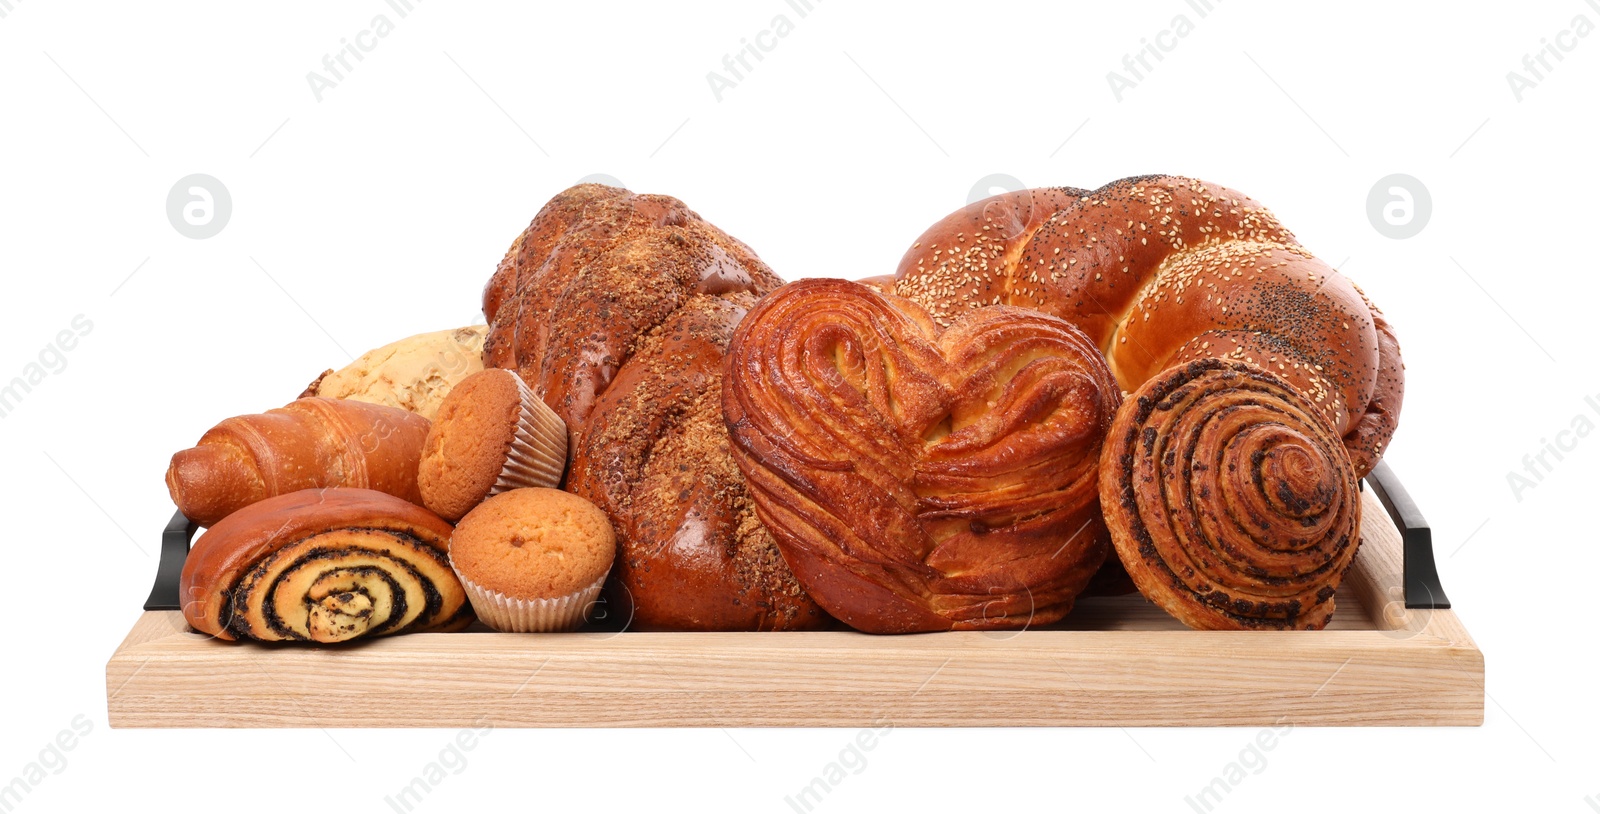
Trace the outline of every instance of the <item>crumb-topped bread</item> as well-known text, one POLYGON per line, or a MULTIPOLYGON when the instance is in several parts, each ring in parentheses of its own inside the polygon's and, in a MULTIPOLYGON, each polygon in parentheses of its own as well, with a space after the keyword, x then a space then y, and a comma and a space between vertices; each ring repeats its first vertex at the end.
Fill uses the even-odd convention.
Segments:
POLYGON ((560 193, 545 206, 511 248, 485 290, 485 312, 492 326, 485 347, 486 365, 514 369, 566 423, 572 438, 566 489, 594 501, 609 516, 618 536, 618 565, 608 590, 611 604, 634 628, 681 630, 759 630, 815 628, 831 622, 800 586, 755 512, 743 478, 733 463, 721 417, 722 357, 734 329, 758 298, 782 283, 749 247, 707 222, 677 199, 587 183, 560 193))

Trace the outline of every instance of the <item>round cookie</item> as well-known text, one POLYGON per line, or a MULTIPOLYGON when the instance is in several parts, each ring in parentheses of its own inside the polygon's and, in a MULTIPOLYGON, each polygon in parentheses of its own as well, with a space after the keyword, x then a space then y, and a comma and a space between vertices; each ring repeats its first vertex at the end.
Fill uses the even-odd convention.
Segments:
POLYGON ((454 387, 471 375, 484 369, 481 357, 488 326, 479 325, 412 336, 370 351, 338 371, 329 370, 312 383, 301 396, 348 399, 402 408, 433 421, 443 400, 454 387))

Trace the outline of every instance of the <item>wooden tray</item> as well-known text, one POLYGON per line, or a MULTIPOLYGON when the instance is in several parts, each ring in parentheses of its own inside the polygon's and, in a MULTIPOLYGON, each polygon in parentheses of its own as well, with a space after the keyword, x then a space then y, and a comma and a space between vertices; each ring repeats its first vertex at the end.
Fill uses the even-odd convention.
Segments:
MULTIPOLYGON (((1427 527, 1387 468, 1379 469, 1363 496, 1362 547, 1339 593, 1333 624, 1318 632, 1206 632, 1187 630, 1140 596, 1085 598, 1062 624, 1006 633, 952 632, 888 637, 847 632, 502 634, 491 631, 398 636, 334 647, 225 643, 191 631, 176 610, 146 611, 106 665, 109 720, 113 727, 439 727, 838 726, 1267 726, 1287 721, 1297 725, 1481 725, 1484 711, 1484 658, 1438 588, 1427 527)), ((179 534, 178 563, 189 541, 179 534)))

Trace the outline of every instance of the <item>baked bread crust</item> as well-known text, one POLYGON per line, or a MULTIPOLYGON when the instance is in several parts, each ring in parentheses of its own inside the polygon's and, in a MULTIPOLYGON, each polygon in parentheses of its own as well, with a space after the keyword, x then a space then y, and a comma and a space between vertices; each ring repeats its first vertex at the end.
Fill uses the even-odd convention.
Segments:
POLYGON ((815 279, 791 283, 764 298, 736 330, 729 352, 723 400, 725 418, 760 517, 807 590, 830 614, 866 633, 897 633, 955 629, 1009 629, 1054 622, 1066 614, 1108 552, 1098 504, 1099 450, 1121 396, 1102 356, 1082 332, 1065 322, 1031 310, 1000 306, 965 313, 944 331, 915 304, 848 281, 815 279))
POLYGON ((1397 424, 1403 393, 1403 364, 1392 328, 1349 280, 1311 254, 1261 205, 1235 191, 1188 177, 1148 176, 1120 180, 1076 197, 1036 190, 1009 193, 968 206, 931 227, 901 260, 895 292, 919 303, 944 325, 966 310, 992 304, 1010 304, 1041 310, 1081 327, 1104 352, 1123 390, 1132 391, 1167 367, 1205 358, 1229 358, 1256 364, 1284 378, 1305 394, 1341 435, 1359 475, 1365 476, 1380 458, 1397 424), (1026 217, 1017 214, 1021 201, 1027 201, 1026 217))
POLYGON ((393 407, 343 399, 304 398, 268 412, 225 419, 203 435, 195 447, 173 454, 165 479, 172 498, 184 515, 208 528, 230 514, 256 502, 303 489, 335 487, 371 488, 420 505, 422 500, 417 481, 418 463, 431 422, 414 413, 393 407))
POLYGON ((743 479, 731 459, 721 418, 722 352, 735 326, 755 300, 781 282, 748 247, 705 221, 675 198, 589 184, 568 189, 550 201, 513 245, 484 292, 491 327, 485 350, 486 365, 514 369, 568 425, 571 455, 565 488, 596 503, 607 513, 618 536, 619 554, 608 587, 609 602, 638 629, 753 630, 816 628, 830 621, 801 589, 767 532, 757 523, 743 479))

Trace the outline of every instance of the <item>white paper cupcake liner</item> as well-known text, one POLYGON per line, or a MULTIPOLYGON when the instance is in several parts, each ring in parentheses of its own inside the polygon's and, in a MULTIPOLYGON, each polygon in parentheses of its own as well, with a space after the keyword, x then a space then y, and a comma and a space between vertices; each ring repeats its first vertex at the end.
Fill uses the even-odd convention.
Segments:
POLYGON ((603 575, 592 584, 569 595, 553 599, 528 600, 516 599, 473 583, 458 572, 458 576, 479 619, 496 630, 504 632, 560 632, 574 630, 585 621, 586 612, 593 606, 608 575, 603 575))
POLYGON ((567 428, 561 418, 517 375, 515 379, 521 400, 518 422, 506 461, 487 497, 520 488, 557 488, 565 471, 568 448, 567 428))

